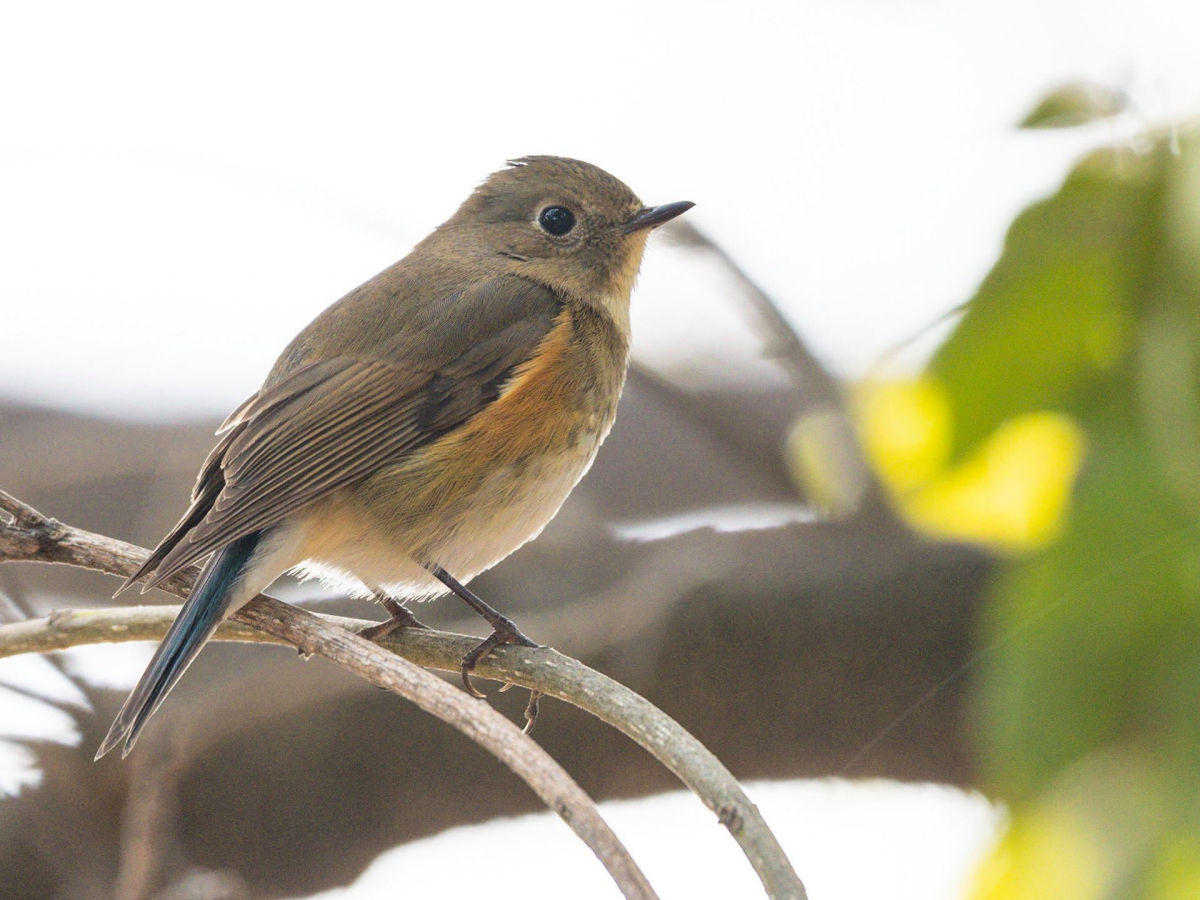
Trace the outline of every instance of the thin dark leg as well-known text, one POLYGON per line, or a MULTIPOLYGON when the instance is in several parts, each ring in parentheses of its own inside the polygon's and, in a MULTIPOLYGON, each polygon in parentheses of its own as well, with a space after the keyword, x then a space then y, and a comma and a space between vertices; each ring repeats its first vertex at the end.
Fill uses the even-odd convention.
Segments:
POLYGON ((358 632, 359 636, 374 641, 386 636, 401 628, 409 627, 413 628, 428 629, 423 623, 419 622, 410 610, 397 600, 377 591, 375 597, 390 614, 391 618, 375 625, 365 627, 358 632))
POLYGON ((428 568, 429 572, 466 603, 492 626, 492 634, 464 657, 461 664, 462 680, 467 691, 473 695, 482 698, 486 696, 472 685, 469 674, 481 658, 500 645, 509 643, 532 647, 541 646, 524 636, 511 620, 501 614, 439 566, 431 564, 428 568))

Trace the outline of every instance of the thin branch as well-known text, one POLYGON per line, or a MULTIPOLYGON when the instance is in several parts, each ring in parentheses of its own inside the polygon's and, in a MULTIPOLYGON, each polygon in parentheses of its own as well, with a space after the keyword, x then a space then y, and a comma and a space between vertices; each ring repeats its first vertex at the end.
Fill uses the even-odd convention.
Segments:
POLYGON ((714 255, 733 277, 741 290, 741 296, 752 312, 766 345, 765 355, 781 363, 801 395, 813 404, 837 406, 840 402, 840 392, 835 379, 808 348, 782 311, 780 306, 741 266, 725 249, 690 222, 682 219, 671 224, 669 234, 679 244, 696 248, 714 255))
POLYGON ((740 296, 751 315, 765 344, 764 355, 779 362, 796 388, 802 417, 815 417, 824 412, 831 413, 839 424, 839 428, 823 431, 826 440, 833 442, 828 456, 842 461, 840 476, 845 496, 856 498, 855 506, 874 515, 890 515, 883 490, 866 460, 847 412, 842 392, 837 380, 808 347, 783 312, 781 306, 724 248, 689 221, 677 220, 669 225, 671 237, 679 243, 713 255, 732 276, 740 289, 740 296))
MULTIPOLYGON (((590 798, 544 750, 493 708, 476 700, 413 663, 346 630, 328 624, 312 614, 261 595, 237 614, 237 618, 305 652, 325 657, 378 686, 390 689, 463 732, 508 766, 529 785, 548 807, 554 810, 598 856, 627 898, 657 898, 641 871, 598 812, 590 798)), ((0 490, 0 506, 14 517, 13 524, 0 529, 0 559, 61 562, 121 575, 131 573, 148 551, 45 518, 32 508, 0 490)), ((192 569, 170 580, 169 591, 185 593, 196 572, 192 569)))
MULTIPOLYGON (((510 646, 499 648, 479 663, 475 674, 543 692, 589 712, 631 737, 673 772, 713 811, 742 848, 772 899, 801 900, 807 896, 784 852, 757 809, 721 762, 673 719, 621 684, 552 649, 510 646)), ((418 665, 416 669, 465 703, 471 715, 490 708, 418 668, 422 666, 457 673, 462 656, 478 642, 474 637, 407 628, 380 640, 378 647, 348 632, 373 623, 333 616, 317 616, 262 595, 219 628, 215 639, 283 643, 325 655, 376 683, 376 669, 385 669, 393 654, 418 665), (360 644, 374 652, 363 660, 360 644), (338 650, 348 641, 354 652, 338 650)), ((161 638, 177 612, 177 607, 141 607, 86 611, 60 611, 42 619, 0 626, 0 657, 25 652, 41 652, 101 641, 153 640, 161 638)), ((52 541, 22 534, 21 529, 0 527, 0 558, 62 562, 123 576, 139 566, 147 551, 108 538, 52 522, 56 537, 52 541)), ((165 587, 179 594, 187 586, 171 578, 165 587)), ((12 499, 0 491, 0 508, 7 508, 12 499)))

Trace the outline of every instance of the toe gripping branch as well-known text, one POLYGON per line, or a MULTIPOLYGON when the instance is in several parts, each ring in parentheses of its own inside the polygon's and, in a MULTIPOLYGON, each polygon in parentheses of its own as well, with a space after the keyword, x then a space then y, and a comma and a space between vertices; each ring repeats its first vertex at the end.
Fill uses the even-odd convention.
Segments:
MULTIPOLYGON (((461 599, 492 626, 492 633, 462 658, 461 675, 465 689, 475 697, 482 698, 487 696, 473 686, 469 674, 481 659, 497 647, 506 644, 514 644, 530 647, 540 646, 522 633, 511 620, 501 614, 438 565, 429 566, 430 573, 461 599)), ((525 731, 531 731, 538 713, 539 692, 531 692, 530 700, 526 708, 525 715, 527 723, 525 731)))

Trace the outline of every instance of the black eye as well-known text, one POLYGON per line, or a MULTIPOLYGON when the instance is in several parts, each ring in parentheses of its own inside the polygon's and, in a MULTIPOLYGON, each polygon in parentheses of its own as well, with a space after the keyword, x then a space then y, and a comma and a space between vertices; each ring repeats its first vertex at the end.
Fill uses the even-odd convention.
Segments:
POLYGON ((567 208, 560 206, 550 206, 542 210, 538 216, 538 224, 548 233, 555 236, 561 236, 566 234, 575 226, 576 220, 574 214, 567 208))

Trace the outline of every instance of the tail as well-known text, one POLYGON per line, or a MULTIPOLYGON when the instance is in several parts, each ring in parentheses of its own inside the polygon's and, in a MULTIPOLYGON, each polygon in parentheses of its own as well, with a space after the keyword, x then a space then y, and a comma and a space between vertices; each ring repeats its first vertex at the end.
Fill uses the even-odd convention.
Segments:
POLYGON ((237 540, 213 554, 203 569, 176 619, 171 626, 138 683, 123 705, 95 756, 97 761, 124 739, 122 758, 129 754, 141 730, 169 693, 229 611, 229 597, 232 587, 245 570, 261 538, 261 532, 255 532, 237 540))

